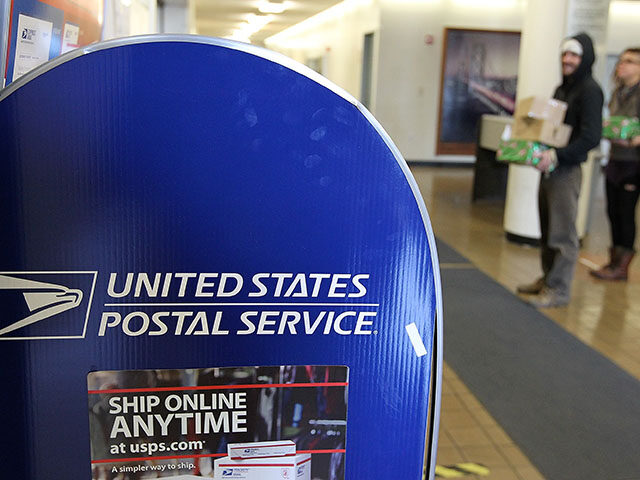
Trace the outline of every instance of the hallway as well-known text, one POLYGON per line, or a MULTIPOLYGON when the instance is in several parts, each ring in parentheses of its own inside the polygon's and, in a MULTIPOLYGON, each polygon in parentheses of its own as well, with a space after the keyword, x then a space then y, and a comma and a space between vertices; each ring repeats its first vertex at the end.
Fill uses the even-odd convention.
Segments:
MULTIPOLYGON (((538 249, 507 242, 502 227, 503 204, 499 203, 470 203, 474 169, 463 167, 440 167, 412 165, 411 169, 419 185, 427 206, 435 235, 468 259, 472 265, 514 293, 517 284, 529 281, 539 273, 538 249)), ((608 239, 608 227, 605 216, 602 190, 598 189, 595 194, 591 227, 580 254, 580 262, 576 270, 572 302, 567 308, 547 309, 542 312, 571 334, 612 361, 636 379, 640 378, 640 312, 632 299, 639 293, 637 265, 633 265, 629 283, 601 283, 588 274, 589 266, 605 261, 608 239)), ((533 480, 543 477, 474 396, 452 368, 445 364, 438 461, 439 466, 451 466, 467 462, 485 466, 488 471, 478 470, 477 476, 466 474, 464 478, 512 479, 533 480)), ((439 469, 440 478, 456 478, 456 472, 439 469)), ((441 262, 441 271, 465 266, 441 262)), ((444 321, 447 322, 447 303, 444 307, 444 321)))

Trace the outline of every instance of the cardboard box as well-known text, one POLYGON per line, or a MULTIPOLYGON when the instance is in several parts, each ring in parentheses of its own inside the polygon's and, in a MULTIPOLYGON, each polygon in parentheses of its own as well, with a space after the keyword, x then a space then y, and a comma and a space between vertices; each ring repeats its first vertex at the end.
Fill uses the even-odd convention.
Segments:
POLYGON ((602 137, 610 139, 618 139, 627 140, 640 135, 640 123, 639 119, 635 117, 616 116, 612 116, 607 119, 603 120, 603 128, 602 137))
POLYGON ((554 99, 550 99, 542 97, 533 96, 522 99, 517 103, 514 114, 514 118, 531 118, 545 120, 555 125, 560 125, 563 123, 567 109, 567 103, 554 99))
POLYGON ((290 440, 285 440, 281 441, 256 442, 246 443, 229 444, 227 448, 229 458, 233 459, 273 457, 292 456, 296 455, 296 443, 290 440))
POLYGON ((563 124, 557 125, 547 120, 543 120, 534 118, 519 117, 515 119, 512 130, 512 138, 516 139, 533 141, 542 143, 554 147, 563 147, 567 145, 571 135, 572 128, 568 125, 563 124))
POLYGON ((214 480, 311 480, 311 454, 306 454, 298 454, 294 456, 282 457, 257 458, 237 460, 233 460, 228 457, 223 457, 215 460, 214 465, 214 480))

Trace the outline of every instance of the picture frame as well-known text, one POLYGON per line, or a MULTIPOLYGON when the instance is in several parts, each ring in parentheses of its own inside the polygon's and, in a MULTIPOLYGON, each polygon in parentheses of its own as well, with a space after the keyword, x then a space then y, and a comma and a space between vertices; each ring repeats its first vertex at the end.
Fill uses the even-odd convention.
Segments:
POLYGON ((514 31, 467 29, 446 27, 444 31, 443 52, 442 58, 436 155, 471 155, 475 154, 478 122, 483 114, 512 115, 515 107, 520 41, 520 32, 514 31))

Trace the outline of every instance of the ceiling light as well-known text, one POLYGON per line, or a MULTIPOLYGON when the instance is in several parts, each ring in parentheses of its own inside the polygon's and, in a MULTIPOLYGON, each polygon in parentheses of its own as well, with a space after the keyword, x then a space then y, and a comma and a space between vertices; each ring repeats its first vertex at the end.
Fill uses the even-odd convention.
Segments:
POLYGON ((237 26, 232 35, 225 37, 232 39, 250 43, 250 37, 257 32, 274 19, 273 15, 258 15, 251 13, 245 17, 246 20, 237 26))
POLYGON ((453 0, 453 4, 457 6, 467 8, 471 7, 484 8, 511 8, 519 6, 524 6, 522 0, 486 0, 483 2, 479 2, 476 0, 453 0))
POLYGON ((640 4, 633 2, 613 1, 610 5, 610 14, 628 17, 640 16, 640 4))
POLYGON ((273 2, 268 0, 264 0, 259 3, 258 9, 261 13, 272 14, 279 14, 284 12, 288 7, 287 2, 282 1, 280 2, 273 2))
POLYGON ((245 17, 246 21, 249 25, 256 26, 260 29, 261 28, 273 20, 274 17, 271 15, 258 15, 251 13, 245 17))
POLYGON ((236 30, 232 34, 225 37, 225 38, 246 43, 251 43, 249 36, 245 35, 242 31, 236 30))
POLYGON ((285 44, 298 35, 303 34, 315 28, 337 20, 364 7, 365 8, 373 5, 373 0, 343 0, 343 1, 282 31, 272 36, 268 37, 268 40, 275 44, 279 43, 285 44))

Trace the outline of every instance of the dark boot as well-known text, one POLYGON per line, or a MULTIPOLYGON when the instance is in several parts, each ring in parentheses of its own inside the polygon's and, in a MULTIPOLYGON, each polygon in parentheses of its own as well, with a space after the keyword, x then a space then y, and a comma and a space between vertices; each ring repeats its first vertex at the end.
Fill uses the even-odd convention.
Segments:
POLYGON ((628 269, 631 262, 635 254, 634 250, 628 249, 622 249, 619 257, 617 265, 613 268, 612 272, 612 276, 609 280, 617 280, 626 281, 628 278, 628 269))
POLYGON ((608 270, 602 269, 597 272, 603 272, 598 275, 593 275, 602 280, 619 281, 626 281, 628 278, 628 268, 635 254, 634 250, 623 248, 625 247, 617 247, 616 262, 608 270))
POLYGON ((618 262, 622 247, 614 246, 609 248, 610 259, 608 264, 604 265, 600 269, 596 270, 591 270, 589 273, 596 278, 606 280, 611 278, 612 273, 618 262))

